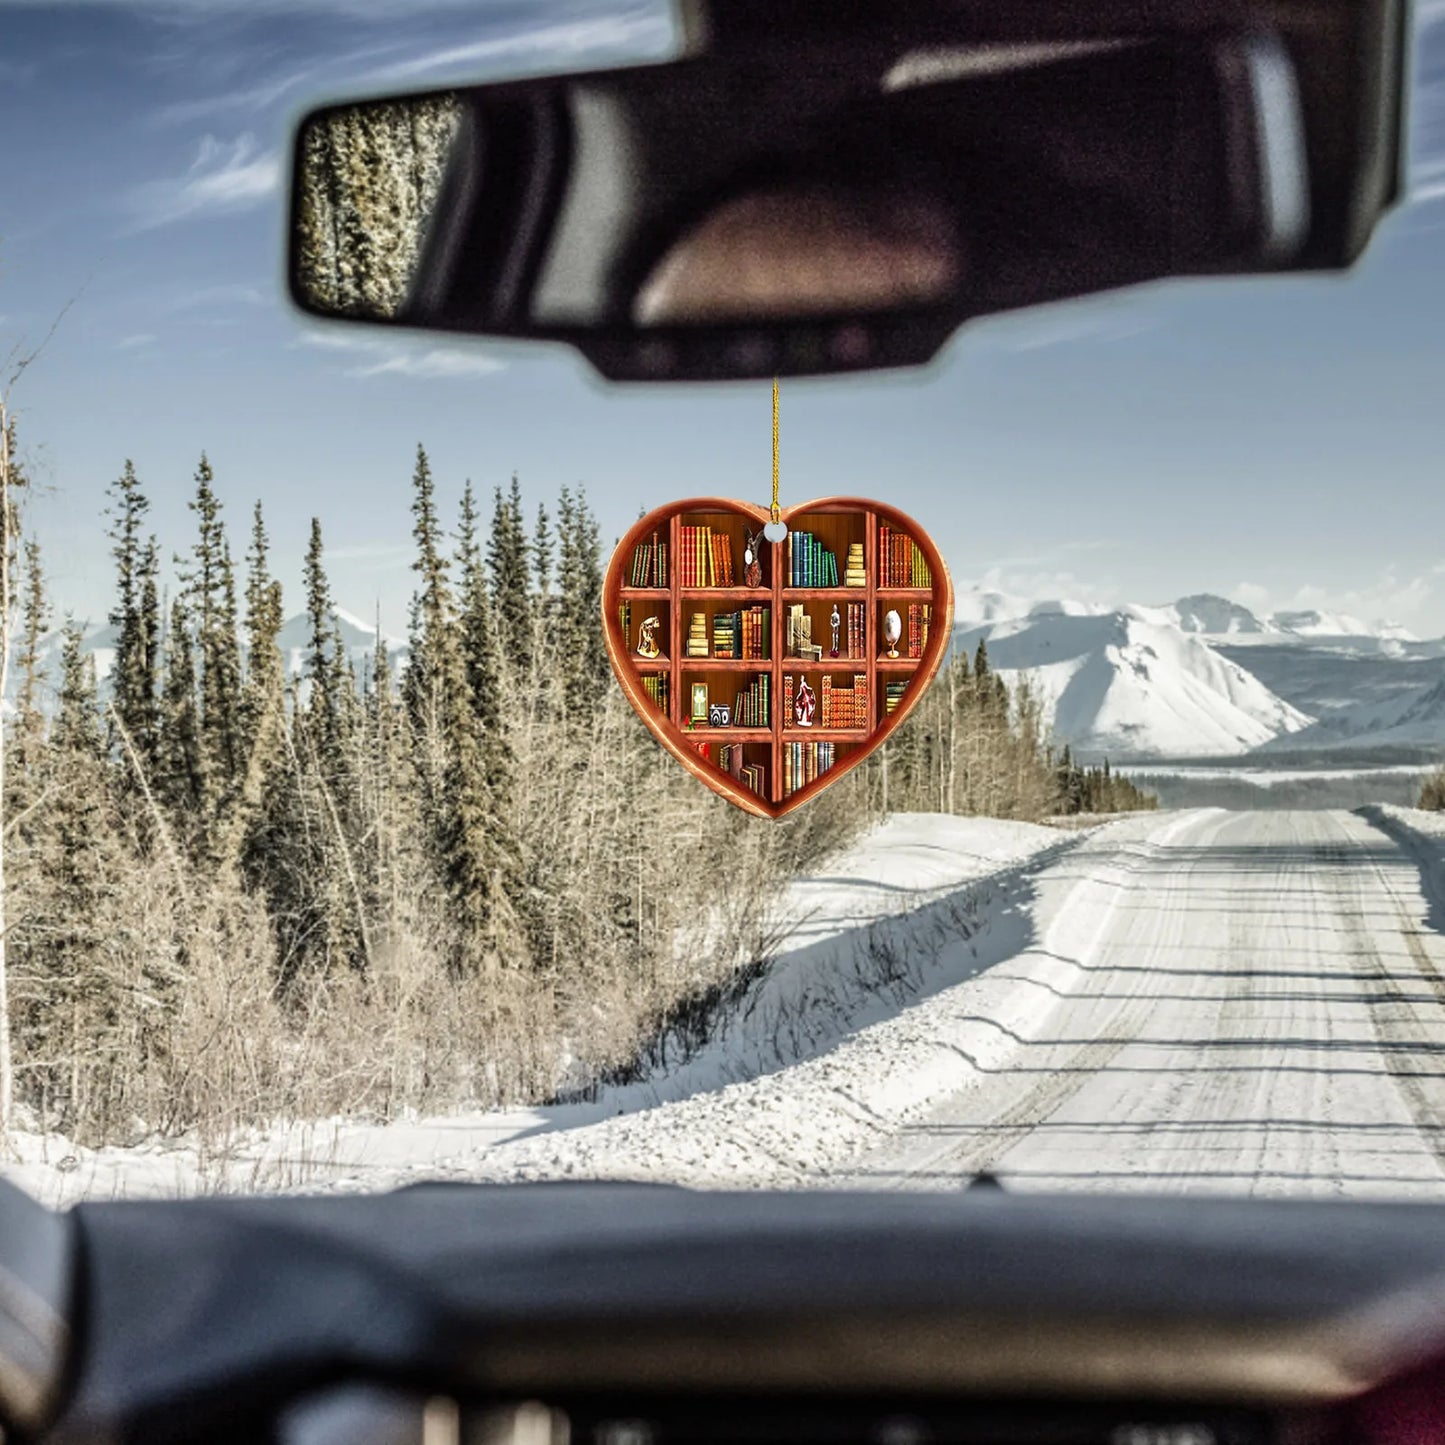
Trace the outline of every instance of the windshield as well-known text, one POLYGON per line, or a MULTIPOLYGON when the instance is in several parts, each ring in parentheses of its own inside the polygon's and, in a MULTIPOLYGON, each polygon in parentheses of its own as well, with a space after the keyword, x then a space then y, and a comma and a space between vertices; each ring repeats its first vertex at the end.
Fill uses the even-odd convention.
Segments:
MULTIPOLYGON (((1410 192, 1348 276, 1159 284, 971 323, 928 369, 795 383, 605 387, 571 351, 316 322, 286 298, 284 258, 288 150, 301 112, 337 98, 664 57, 676 43, 671 11, 658 4, 504 6, 101 1, 9 7, 0 81, 0 337, 5 435, 0 1114, 7 1173, 46 1201, 227 1189, 374 1190, 420 1179, 643 1178, 712 1187, 957 1188, 986 1171, 1014 1189, 1445 1195, 1445 530, 1438 401, 1445 383, 1445 9, 1426 2, 1416 15, 1410 192), (762 535, 776 502, 788 539, 762 535)), ((733 251, 828 232, 828 274, 807 277, 821 309, 843 296, 930 295, 969 271, 946 218, 904 193, 780 188, 747 197, 686 236, 638 293, 647 320, 693 315, 720 275, 749 303, 763 283, 732 268, 733 251)), ((401 269, 373 296, 335 260, 339 235, 406 219, 436 188, 455 115, 438 100, 408 179, 381 193, 332 164, 306 221, 315 274, 387 316, 405 299, 401 269)))

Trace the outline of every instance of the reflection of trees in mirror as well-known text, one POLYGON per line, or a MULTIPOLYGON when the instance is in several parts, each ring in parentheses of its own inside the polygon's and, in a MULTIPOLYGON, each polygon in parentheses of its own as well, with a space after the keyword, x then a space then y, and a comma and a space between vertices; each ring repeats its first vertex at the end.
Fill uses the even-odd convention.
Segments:
POLYGON ((309 306, 326 313, 383 319, 395 315, 406 296, 460 117, 460 105, 453 94, 394 102, 379 102, 322 113, 307 123, 301 143, 294 250, 299 291, 309 306))

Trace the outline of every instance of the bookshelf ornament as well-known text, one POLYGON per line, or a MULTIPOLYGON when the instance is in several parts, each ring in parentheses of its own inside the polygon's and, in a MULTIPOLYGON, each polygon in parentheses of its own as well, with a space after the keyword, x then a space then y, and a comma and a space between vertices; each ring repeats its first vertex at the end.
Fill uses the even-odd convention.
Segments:
POLYGON ((759 542, 762 530, 745 530, 746 541, 744 551, 745 575, 745 585, 750 588, 757 588, 762 585, 761 564, 759 553, 759 542))
POLYGON ((864 761, 916 707, 945 658, 952 624, 952 586, 942 555, 919 524, 887 503, 856 497, 830 497, 783 507, 778 494, 778 416, 776 381, 773 400, 773 493, 770 505, 715 496, 667 502, 636 523, 618 544, 603 581, 602 618, 609 661, 628 700, 663 747, 702 783, 752 815, 777 819, 805 803, 864 761), (638 614, 643 617, 635 651, 629 636, 638 614), (824 626, 831 628, 829 649, 821 645, 824 626))
POLYGON ((656 616, 649 616, 641 623, 637 655, 645 658, 654 659, 661 657, 660 649, 656 636, 661 620, 656 616))
POLYGON ((816 695, 805 678, 800 683, 794 707, 794 721, 798 727, 805 728, 812 726, 816 708, 816 695))
POLYGON ((887 656, 891 659, 898 659, 897 645, 902 633, 902 622, 899 613, 894 610, 888 610, 884 618, 884 636, 888 646, 887 656))

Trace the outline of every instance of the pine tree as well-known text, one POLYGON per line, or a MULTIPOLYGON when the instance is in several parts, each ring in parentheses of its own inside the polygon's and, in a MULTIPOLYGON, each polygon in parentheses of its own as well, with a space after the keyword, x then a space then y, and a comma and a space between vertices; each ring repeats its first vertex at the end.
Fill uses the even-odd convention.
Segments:
POLYGON ((446 565, 441 546, 441 528, 436 507, 434 484, 424 446, 418 444, 413 480, 413 535, 418 551, 412 568, 419 574, 419 589, 413 601, 410 656, 405 685, 406 700, 414 728, 421 729, 437 717, 440 693, 440 657, 436 655, 442 647, 451 623, 451 599, 446 565))
POLYGON ((240 716, 245 767, 237 804, 222 853, 226 864, 237 863, 250 883, 269 887, 268 843, 277 840, 277 831, 266 814, 277 807, 277 789, 285 787, 285 674, 278 639, 283 620, 281 584, 269 575, 269 541, 259 500, 254 506, 245 595, 246 674, 240 716))
POLYGON ((53 736, 54 745, 59 749, 82 754, 102 764, 105 757, 105 742, 98 709, 93 662, 83 651, 84 630, 68 617, 62 632, 61 675, 57 715, 53 736))
POLYGON ((192 568, 182 574, 187 606, 195 622, 198 660, 199 730, 202 764, 198 805, 201 825, 208 841, 217 829, 221 814, 232 804, 242 773, 241 676, 233 567, 221 517, 222 505, 213 488, 214 474, 203 452, 196 475, 196 493, 189 505, 198 518, 198 535, 192 549, 192 568))
MULTIPOLYGON (((510 908, 507 898, 518 870, 515 847, 488 778, 495 760, 488 756, 487 735, 474 709, 461 627, 457 624, 441 542, 433 482, 424 450, 419 447, 413 482, 413 515, 420 586, 414 609, 413 652, 406 679, 407 708, 419 757, 418 770, 425 810, 456 931, 455 965, 473 971, 497 951, 497 931, 510 908)), ((471 561, 474 583, 478 572, 473 545, 471 561)))
POLYGON ((254 752, 260 744, 259 736, 264 716, 277 710, 284 699, 284 665, 278 643, 283 618, 281 585, 269 574, 269 542, 260 501, 254 505, 251 540, 247 555, 247 575, 245 624, 247 671, 243 719, 250 750, 254 752))
POLYGON ((546 598, 550 593, 555 545, 555 539, 545 505, 539 503, 532 541, 532 561, 534 572, 536 596, 546 598))
POLYGON ((190 614, 184 597, 177 597, 172 604, 169 629, 165 642, 165 676, 162 701, 162 720, 157 761, 157 791, 170 807, 181 835, 196 838, 202 805, 207 796, 208 783, 201 737, 190 614))
POLYGON ((519 481, 514 473, 509 496, 495 488, 492 524, 487 553, 494 607, 502 645, 513 664, 513 672, 522 679, 530 679, 532 660, 532 609, 530 595, 531 570, 528 560, 519 481))
POLYGON ((99 715, 93 660, 83 653, 81 628, 68 620, 63 635, 58 709, 50 741, 47 769, 54 782, 39 846, 47 915, 52 921, 32 963, 44 977, 43 990, 28 1020, 28 1029, 41 1057, 52 1059, 46 1091, 59 1107, 62 1126, 84 1135, 75 1123, 94 1112, 85 1103, 88 1094, 102 1092, 116 1057, 118 1040, 113 1036, 117 986, 107 955, 113 937, 112 912, 119 847, 109 795, 105 732, 99 715))
POLYGON ((558 641, 567 715, 581 724, 589 724, 606 683, 607 665, 601 618, 602 568, 598 527, 582 493, 574 498, 564 487, 559 506, 560 535, 558 641))
POLYGON ((308 641, 301 675, 309 685, 306 713, 314 743, 325 763, 327 775, 334 775, 338 761, 340 737, 343 680, 342 644, 338 635, 333 603, 325 570, 321 525, 318 518, 312 518, 309 543, 303 566, 303 583, 307 598, 308 641))
POLYGON ((147 635, 146 593, 152 548, 142 544, 143 523, 150 504, 143 492, 132 462, 127 458, 121 476, 109 487, 111 526, 108 533, 116 566, 116 601, 108 620, 116 630, 115 658, 112 669, 112 704, 131 745, 141 757, 148 758, 155 712, 155 684, 153 643, 147 635))
POLYGON ((463 491, 456 558, 460 591, 460 620, 471 709, 483 731, 500 738, 500 669, 491 599, 477 535, 477 517, 472 487, 469 481, 463 491))
POLYGON ((12 760, 7 779, 10 801, 6 808, 6 817, 14 816, 31 802, 35 791, 35 775, 39 765, 45 730, 45 720, 40 704, 40 644, 48 625, 49 617, 39 543, 28 538, 24 544, 24 590, 22 598, 20 649, 16 659, 19 669, 15 715, 12 731, 12 760))
POLYGON ((135 673, 137 687, 132 699, 134 709, 132 742, 149 774, 155 768, 161 722, 161 702, 159 692, 163 625, 159 592, 159 552, 156 538, 151 535, 141 556, 139 610, 139 658, 135 673))

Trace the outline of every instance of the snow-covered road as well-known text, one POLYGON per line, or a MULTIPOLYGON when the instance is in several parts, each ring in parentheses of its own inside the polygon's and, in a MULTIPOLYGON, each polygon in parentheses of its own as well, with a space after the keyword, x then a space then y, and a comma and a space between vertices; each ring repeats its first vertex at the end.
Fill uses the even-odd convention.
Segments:
POLYGON ((1021 869, 993 898, 987 962, 889 1017, 846 1036, 826 1053, 759 1078, 576 1130, 546 1133, 493 1150, 466 1170, 490 1177, 611 1174, 699 1183, 954 1188, 986 1168, 1022 1187, 1379 1194, 1445 1194, 1445 936, 1435 854, 1348 812, 1198 812, 1122 819, 1021 869))
POLYGON ((21 1141, 29 1152, 5 1171, 46 1200, 229 1187, 374 1190, 425 1179, 643 1178, 710 1187, 959 1188, 980 1170, 996 1171, 1011 1187, 1445 1196, 1445 816, 1379 806, 1364 813, 1187 811, 1129 816, 1078 832, 935 815, 898 815, 866 835, 813 877, 795 880, 780 903, 789 938, 770 969, 716 1025, 706 1046, 642 1082, 605 1090, 592 1102, 388 1124, 323 1120, 260 1134, 207 1180, 186 1142, 89 1152, 47 1135, 21 1141))
POLYGON ((984 1168, 1029 1185, 1075 1188, 1215 1188, 1247 1192, 1442 1192, 1445 1183, 1445 937, 1439 932, 1441 899, 1431 896, 1415 856, 1361 817, 1335 812, 1193 813, 1136 857, 1124 886, 1095 877, 1080 853, 1056 866, 1055 872, 1085 871, 1047 935, 1008 969, 1039 993, 1038 1013, 1021 1028, 981 1016, 978 1024, 1007 1036, 1006 1057, 981 1065, 978 1079, 871 1149, 850 1172, 855 1182, 909 1186, 954 1183, 984 1168), (1064 967, 1067 979, 1053 988, 1028 967, 1031 961, 1052 958, 1064 967))

